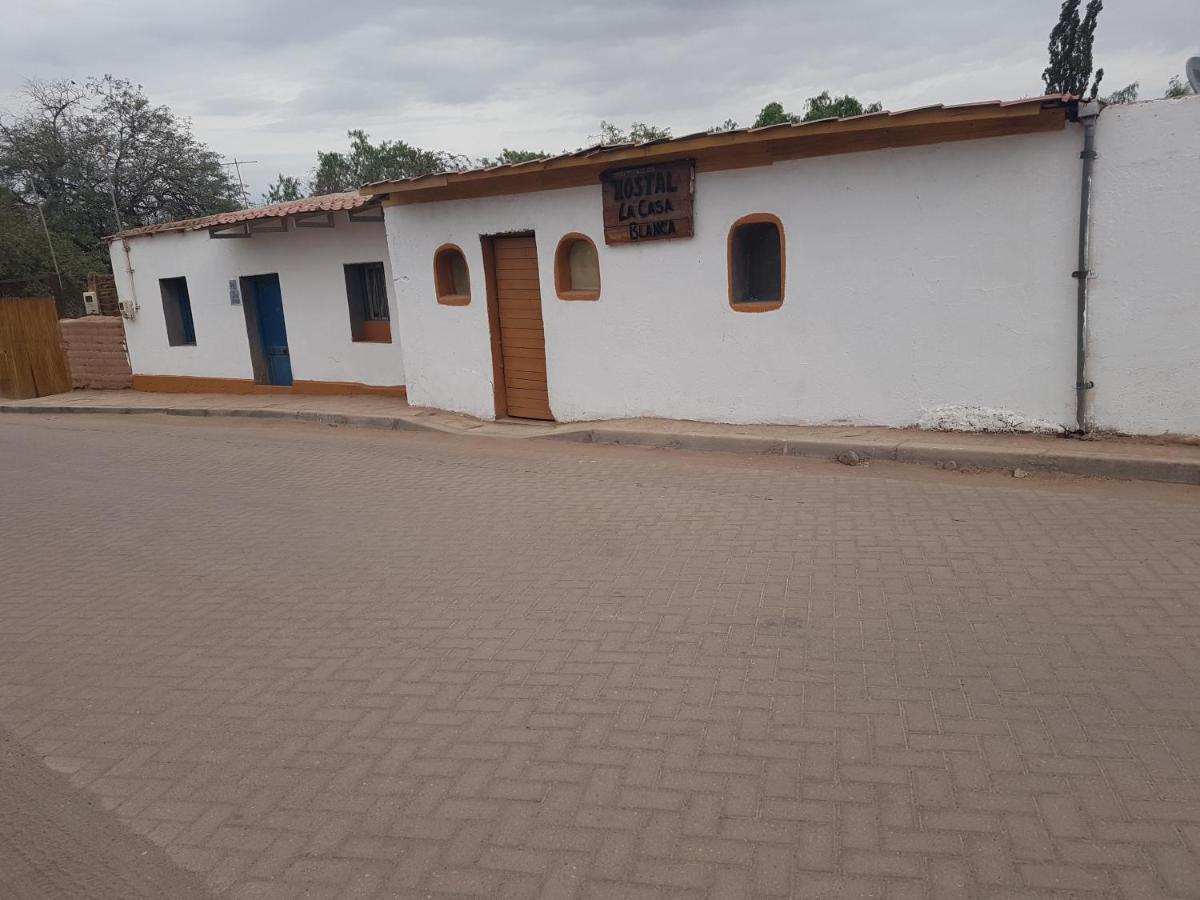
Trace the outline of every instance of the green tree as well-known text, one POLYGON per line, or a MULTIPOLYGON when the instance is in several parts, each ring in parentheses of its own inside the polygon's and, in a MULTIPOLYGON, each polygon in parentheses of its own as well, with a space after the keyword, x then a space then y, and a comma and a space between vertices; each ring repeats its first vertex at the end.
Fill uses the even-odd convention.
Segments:
POLYGON ((633 122, 627 132, 611 122, 602 120, 600 124, 600 145, 611 145, 629 143, 642 143, 671 138, 670 128, 655 126, 639 122, 633 122))
POLYGON ((831 96, 830 91, 824 91, 819 94, 806 100, 804 114, 797 114, 786 111, 780 102, 774 101, 764 106, 756 119, 753 127, 758 128, 782 124, 804 122, 833 118, 843 118, 882 111, 882 103, 876 102, 865 106, 858 98, 848 94, 836 97, 831 96))
MULTIPOLYGON (((1058 21, 1051 31, 1048 48, 1049 63, 1042 75, 1046 94, 1067 94, 1082 96, 1087 92, 1093 69, 1092 45, 1098 16, 1102 8, 1102 0, 1089 0, 1082 20, 1079 12, 1080 0, 1063 0, 1058 21)), ((1090 93, 1091 99, 1096 97, 1104 73, 1102 68, 1096 70, 1090 93)))
POLYGON ((373 144, 365 131, 357 129, 347 132, 350 142, 350 152, 319 151, 317 165, 310 189, 314 195, 352 191, 367 183, 401 179, 449 171, 459 171, 469 166, 469 161, 464 157, 441 151, 421 149, 402 141, 383 141, 373 144))
POLYGON ((847 94, 833 98, 827 90, 808 99, 805 104, 805 111, 801 120, 806 122, 832 118, 845 118, 882 111, 882 103, 876 102, 865 106, 858 98, 847 94))
POLYGON ((299 178, 279 173, 276 181, 269 186, 263 197, 263 203, 267 205, 298 200, 305 195, 299 178))
POLYGON ((1106 104, 1126 104, 1135 102, 1138 98, 1139 91, 1140 87, 1139 82, 1135 81, 1116 91, 1102 98, 1106 104))
POLYGON ((237 187, 221 165, 219 156, 193 136, 189 121, 177 117, 166 106, 153 106, 138 85, 108 76, 81 84, 71 81, 31 82, 24 91, 24 108, 17 115, 0 118, 0 183, 28 212, 40 201, 52 231, 69 237, 84 254, 97 249, 103 236, 117 231, 114 200, 123 226, 129 227, 237 209, 237 187))
POLYGON ((36 280, 54 274, 56 261, 65 282, 77 286, 83 284, 89 272, 107 270, 107 253, 100 251, 84 252, 70 236, 51 229, 49 242, 36 208, 30 208, 8 189, 0 187, 0 280, 33 279, 22 287, 22 292, 49 292, 49 281, 44 282, 40 288, 36 280), (53 243, 54 255, 49 250, 49 243, 53 243))
POLYGON ((713 126, 709 129, 709 133, 717 133, 728 132, 736 130, 739 128, 738 122, 732 119, 726 119, 722 124, 713 126))
POLYGON ((1173 99, 1188 96, 1194 93, 1190 83, 1183 80, 1181 76, 1177 75, 1171 77, 1167 89, 1164 94, 1164 98, 1173 99))
POLYGON ((782 124, 793 123, 800 121, 800 117, 786 111, 781 103, 776 100, 765 105, 758 115, 752 127, 759 128, 782 124))
POLYGON ((540 150, 517 150, 504 148, 497 158, 482 157, 478 162, 479 167, 486 168, 501 165, 512 165, 530 161, 549 158, 550 154, 540 150))

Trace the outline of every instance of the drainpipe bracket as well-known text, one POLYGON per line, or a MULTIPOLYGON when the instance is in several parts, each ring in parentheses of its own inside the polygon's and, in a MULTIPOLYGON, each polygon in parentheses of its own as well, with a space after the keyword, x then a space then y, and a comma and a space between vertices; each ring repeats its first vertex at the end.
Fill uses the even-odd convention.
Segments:
POLYGON ((1079 157, 1081 159, 1089 159, 1093 160, 1099 158, 1099 153, 1094 150, 1085 150, 1080 152, 1079 157))
POLYGON ((1093 389, 1095 385, 1094 381, 1088 381, 1084 382, 1076 382, 1075 386, 1076 390, 1088 390, 1093 389))
POLYGON ((1087 279, 1094 277, 1094 272, 1091 270, 1076 270, 1071 273, 1071 277, 1078 279, 1082 278, 1087 279))

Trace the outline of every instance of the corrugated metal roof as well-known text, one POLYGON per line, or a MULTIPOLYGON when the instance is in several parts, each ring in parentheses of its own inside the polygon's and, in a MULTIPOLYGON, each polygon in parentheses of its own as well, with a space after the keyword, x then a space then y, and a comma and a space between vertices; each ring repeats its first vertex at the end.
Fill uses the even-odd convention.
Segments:
POLYGON ((376 202, 372 197, 354 191, 303 198, 298 200, 239 210, 190 219, 151 225, 128 229, 110 237, 109 239, 150 235, 163 233, 202 230, 213 227, 228 226, 261 219, 280 218, 298 214, 355 210, 376 202))
POLYGON ((938 104, 898 111, 883 111, 852 117, 744 128, 721 132, 702 132, 641 143, 599 144, 541 159, 368 183, 358 191, 304 198, 299 200, 185 220, 151 225, 128 229, 110 238, 141 236, 172 232, 193 231, 265 219, 308 213, 355 210, 380 201, 378 196, 394 189, 437 187, 451 180, 485 175, 503 177, 511 173, 525 174, 559 167, 573 160, 591 160, 631 150, 663 150, 669 153, 686 153, 699 142, 747 146, 753 146, 759 137, 767 144, 783 134, 802 133, 807 129, 825 134, 858 131, 865 120, 885 120, 890 124, 905 125, 904 119, 919 119, 935 111, 968 118, 991 109, 1012 107, 1065 108, 1079 98, 1064 93, 1004 101, 997 100, 953 105, 938 104))
POLYGON ((756 136, 770 134, 772 139, 784 133, 802 133, 805 129, 818 130, 822 133, 852 132, 860 129, 863 122, 870 120, 886 120, 891 124, 903 125, 906 118, 920 118, 930 113, 939 111, 966 118, 975 113, 983 114, 990 109, 1015 107, 1064 108, 1079 98, 1064 93, 1004 101, 998 100, 952 105, 938 104, 897 111, 883 111, 851 117, 772 125, 759 128, 748 127, 719 132, 709 131, 641 143, 599 144, 541 159, 474 169, 450 171, 368 183, 360 189, 364 194, 375 195, 387 193, 389 188, 434 187, 447 180, 486 174, 500 176, 513 172, 527 173, 541 169, 554 168, 569 160, 589 160, 633 149, 668 148, 670 152, 686 153, 693 144, 704 141, 706 146, 715 141, 731 144, 752 145, 756 136))

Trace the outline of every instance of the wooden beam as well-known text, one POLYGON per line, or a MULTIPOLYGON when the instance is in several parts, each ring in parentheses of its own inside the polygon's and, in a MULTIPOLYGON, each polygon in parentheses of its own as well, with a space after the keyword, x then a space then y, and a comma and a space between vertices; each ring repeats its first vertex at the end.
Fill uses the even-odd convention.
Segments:
POLYGON ((769 165, 787 160, 1061 130, 1066 127, 1068 111, 1064 105, 1044 105, 1032 102, 1007 106, 995 105, 917 110, 897 115, 871 115, 852 119, 702 136, 615 150, 568 156, 516 167, 443 174, 435 177, 365 186, 361 191, 382 197, 385 206, 506 195, 597 184, 603 171, 619 166, 690 157, 695 159, 698 173, 769 165))

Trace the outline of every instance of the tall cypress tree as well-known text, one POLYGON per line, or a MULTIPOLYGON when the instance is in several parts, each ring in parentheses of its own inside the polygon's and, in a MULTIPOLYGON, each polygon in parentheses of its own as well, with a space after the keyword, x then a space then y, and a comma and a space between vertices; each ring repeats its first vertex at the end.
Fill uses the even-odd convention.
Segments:
MULTIPOLYGON (((1087 92, 1093 64, 1092 53, 1093 38, 1098 16, 1103 7, 1102 0, 1089 0, 1082 21, 1080 17, 1080 0, 1063 0, 1059 19, 1049 35, 1049 64, 1042 74, 1047 94, 1063 93, 1082 96, 1087 92)), ((1096 71, 1090 94, 1092 98, 1096 97, 1104 73, 1102 68, 1096 71)))

